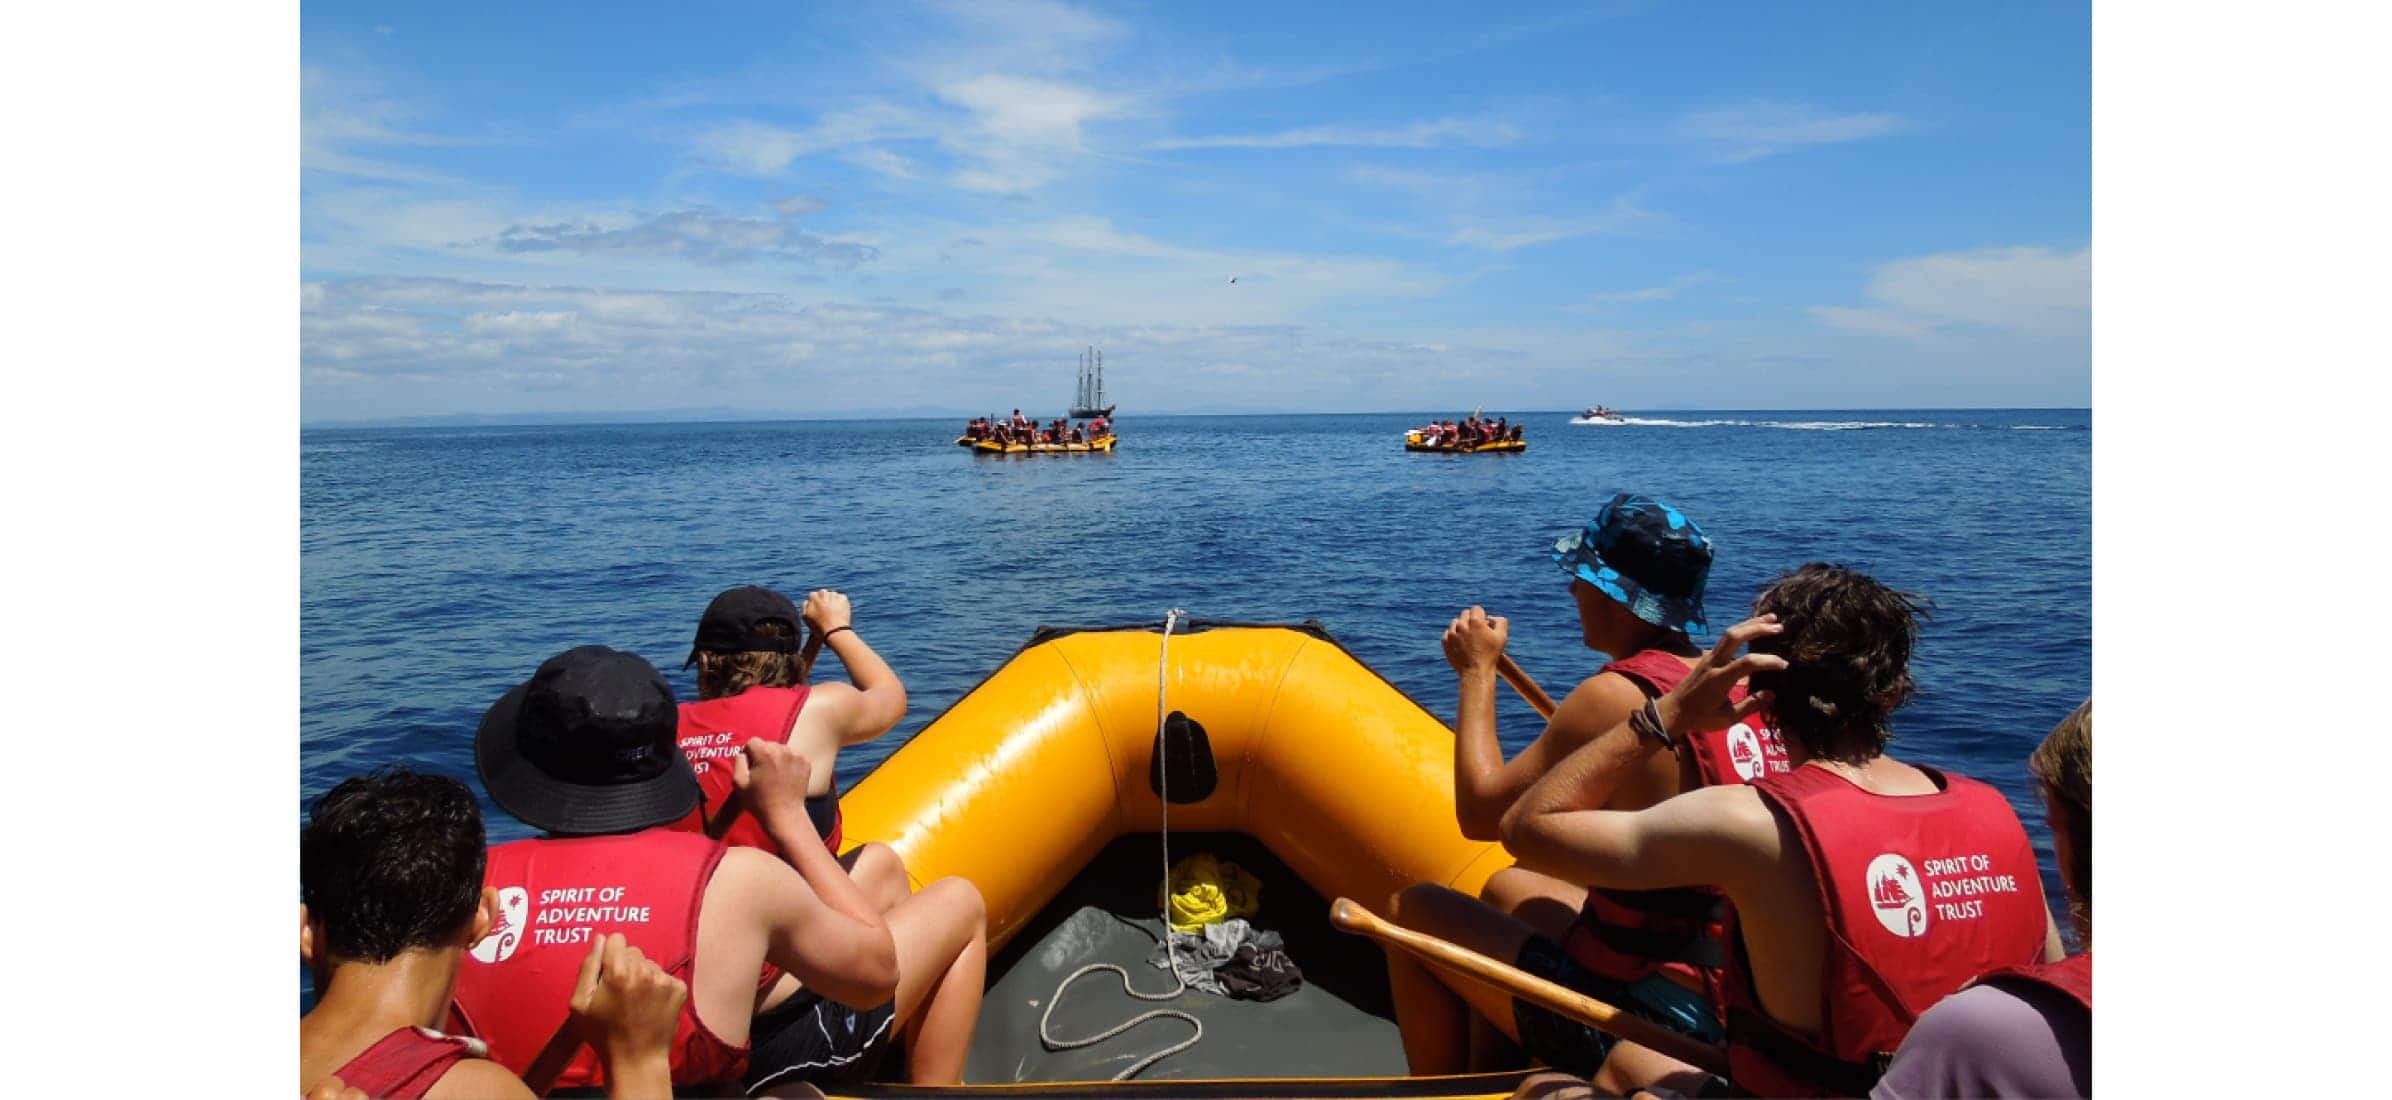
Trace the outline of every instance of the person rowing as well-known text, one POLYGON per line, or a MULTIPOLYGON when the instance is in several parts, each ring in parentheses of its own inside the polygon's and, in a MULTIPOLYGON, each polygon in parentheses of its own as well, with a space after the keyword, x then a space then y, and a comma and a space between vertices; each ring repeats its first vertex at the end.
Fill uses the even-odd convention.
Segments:
MULTIPOLYGON (((317 1002, 300 1020, 300 1080, 303 1093, 399 1100, 529 1100, 536 1091, 489 1057, 483 1043, 442 1033, 465 955, 500 919, 500 899, 484 885, 485 836, 477 801, 464 783, 395 766, 342 782, 314 802, 301 838, 301 958, 316 982, 317 1002)), ((594 940, 579 962, 568 1007, 572 1030, 598 1051, 612 1100, 664 1100, 672 1094, 667 1053, 687 992, 686 986, 616 935, 594 940)))
MULTIPOLYGON (((456 1017, 464 1032, 486 1040, 492 1057, 518 1071, 540 1055, 566 1011, 574 951, 597 937, 619 934, 690 985, 669 1060, 676 1088, 742 1083, 751 1088, 838 1071, 866 1072, 884 1031, 912 1024, 909 1065, 916 1083, 957 1083, 984 981, 983 939, 908 933, 902 906, 884 916, 827 851, 804 805, 812 770, 803 753, 772 741, 750 741, 730 761, 736 787, 788 859, 668 828, 702 804, 702 789, 676 742, 677 709, 670 686, 644 659, 600 646, 582 646, 557 655, 491 706, 475 738, 476 764, 486 790, 499 807, 547 835, 491 848, 485 882, 497 891, 504 923, 472 948, 456 989, 456 1017), (768 968, 796 977, 815 1001, 793 1006, 757 996, 761 987, 780 991, 768 968)), ((572 1059, 556 1080, 567 1088, 594 1084, 598 1070, 586 1054, 572 1059)), ((963 894, 977 906, 978 892, 958 878, 924 887, 963 894)))
MULTIPOLYGON (((1612 497, 1585 526, 1553 543, 1551 559, 1568 577, 1584 645, 1614 658, 1568 693, 1534 741, 1507 765, 1495 729, 1496 666, 1508 642, 1509 622, 1473 606, 1454 619, 1442 642, 1459 681, 1454 761, 1456 813, 1464 837, 1497 840, 1504 816, 1543 775, 1584 746, 1608 740, 1601 780, 1612 792, 1597 805, 1620 810, 1640 810, 1704 784, 1744 782, 1790 766, 1783 749, 1758 723, 1724 722, 1702 731, 1674 754, 1635 754, 1635 734, 1621 725, 1641 706, 1681 684, 1701 653, 1689 637, 1707 631, 1701 605, 1714 550, 1700 527, 1669 504, 1626 492, 1612 497)), ((1516 964, 1521 969, 1696 1037, 1716 1042, 1721 1033, 1717 997, 1724 933, 1719 895, 1702 889, 1649 892, 1586 888, 1585 882, 1511 867, 1494 874, 1476 899, 1434 884, 1417 884, 1396 895, 1390 914, 1396 922, 1516 964)), ((1465 1001, 1547 1065, 1589 1076, 1612 1044, 1607 1034, 1474 982, 1449 987, 1409 956, 1390 956, 1391 986, 1408 1059, 1415 1074, 1457 1073, 1467 1067, 1465 1001)))
POLYGON ((673 826, 781 855, 784 849, 738 798, 730 761, 749 742, 760 739, 794 747, 807 756, 814 782, 806 794, 806 808, 821 842, 884 912, 909 896, 908 876, 898 855, 884 843, 868 843, 845 849, 836 770, 839 749, 883 735, 903 718, 908 703, 902 680, 853 630, 850 600, 828 588, 810 593, 803 611, 778 591, 749 584, 716 594, 702 613, 685 667, 696 666, 698 699, 679 704, 677 739, 699 782, 703 805, 673 826), (856 682, 811 684, 812 656, 827 644, 856 682))
MULTIPOLYGON (((1997 968, 2058 961, 2063 954, 2024 827, 1999 791, 1955 773, 1904 763, 1887 754, 1892 716, 1915 689, 1909 666, 1923 603, 1852 569, 1814 562, 1777 579, 1754 601, 1753 617, 1728 630, 1677 686, 1642 707, 1624 724, 1636 737, 1591 740, 1538 780, 1506 813, 1500 831, 1504 844, 1531 870, 1620 890, 1713 889, 1732 902, 1724 982, 1727 1063, 1734 1088, 1767 1097, 1867 1094, 1921 1011, 1951 991, 1997 968), (1792 769, 1745 784, 1706 785, 1639 811, 1605 808, 1637 760, 1677 750, 1683 739, 1757 714, 1783 736, 1792 769)), ((1693 1094, 1710 1084, 1705 1074, 1633 1044, 1616 1045, 1594 1083, 1620 1093, 1659 1082, 1693 1094)))
MULTIPOLYGON (((855 631, 849 598, 825 588, 810 593, 802 610, 778 591, 753 585, 725 590, 710 601, 699 622, 687 663, 698 666, 698 700, 679 705, 677 738, 699 781, 704 803, 672 826, 786 856, 788 843, 816 843, 834 855, 887 921, 902 956, 912 954, 912 940, 960 945, 958 955, 984 954, 983 904, 976 890, 960 878, 943 879, 914 895, 902 860, 888 845, 876 842, 846 848, 835 771, 840 748, 879 737, 903 719, 908 704, 899 675, 855 631), (812 777, 804 802, 812 834, 780 836, 747 808, 736 786, 735 758, 757 741, 785 745, 804 756, 812 777), (812 657, 825 645, 855 682, 812 682, 812 657), (809 630, 816 643, 800 641, 809 630)), ((757 1016, 758 1047, 774 1065, 792 1066, 870 1057, 876 1061, 889 1029, 803 991, 799 980, 784 974, 762 994, 770 1010, 757 1016)), ((928 957, 925 962, 953 969, 958 962, 928 957)), ((945 1079, 933 1066, 929 1078, 945 1079)))

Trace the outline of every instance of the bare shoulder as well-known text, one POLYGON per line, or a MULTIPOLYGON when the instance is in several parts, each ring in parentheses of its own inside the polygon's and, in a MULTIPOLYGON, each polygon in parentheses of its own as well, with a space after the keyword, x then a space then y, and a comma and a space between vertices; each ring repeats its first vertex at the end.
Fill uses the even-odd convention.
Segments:
POLYGON ((804 710, 800 712, 798 724, 802 727, 811 724, 836 724, 846 720, 862 697, 862 693, 852 685, 843 681, 829 680, 811 686, 804 710))
POLYGON ((1619 722, 1642 705, 1645 697, 1637 683, 1622 675, 1606 671, 1600 672, 1581 681, 1561 702, 1551 720, 1552 725, 1580 738, 1592 738, 1619 722))
POLYGON ((1744 784, 1706 785, 1687 791, 1656 806, 1653 811, 1665 813, 1671 825, 1684 830, 1695 830, 1746 846, 1773 846, 1778 831, 1775 817, 1754 788, 1744 784))
POLYGON ((455 1063, 425 1094, 427 1100, 530 1100, 535 1094, 514 1074, 497 1062, 481 1058, 468 1058, 455 1063))
POLYGON ((1643 690, 1635 681, 1620 673, 1604 670, 1586 678, 1571 692, 1566 701, 1582 701, 1592 704, 1623 708, 1640 707, 1645 697, 1643 690))
POLYGON ((768 884, 785 874, 795 875, 784 861, 760 849, 744 845, 732 845, 725 850, 715 872, 714 881, 743 886, 760 883, 768 884))

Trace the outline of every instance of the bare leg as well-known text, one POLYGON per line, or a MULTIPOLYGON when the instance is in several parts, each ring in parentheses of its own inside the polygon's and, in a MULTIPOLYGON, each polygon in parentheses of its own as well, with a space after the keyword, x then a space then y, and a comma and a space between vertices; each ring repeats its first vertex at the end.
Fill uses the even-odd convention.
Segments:
POLYGON ((1585 902, 1587 889, 1549 876, 1513 867, 1497 871, 1480 891, 1480 898, 1494 908, 1516 918, 1557 941, 1563 937, 1585 902))
POLYGON ((1589 1083, 1563 1073, 1550 1071, 1531 1075, 1524 1079, 1513 1094, 1513 1100, 1602 1100, 1613 1095, 1590 1087, 1589 1083))
POLYGON ((1673 1088, 1688 1096, 1698 1095, 1710 1076, 1694 1067, 1635 1043, 1623 1040, 1617 1042, 1591 1082, 1598 1088, 1625 1095, 1640 1089, 1658 1086, 1673 1088))
MULTIPOLYGON (((1475 1010, 1516 1042, 1510 995, 1483 983, 1423 964, 1400 949, 1388 950, 1391 988, 1408 1061, 1414 1074, 1453 1073, 1466 1069, 1470 1031, 1464 1007, 1475 1010)), ((1535 929, 1472 898, 1441 886, 1422 883, 1407 888, 1393 898, 1389 918, 1402 925, 1507 962, 1514 960, 1535 929)))
POLYGON ((885 918, 897 948, 899 973, 894 1010, 896 1025, 906 1037, 910 1084, 960 1084, 984 990, 987 954, 985 904, 976 887, 963 878, 949 877, 934 882, 890 910, 885 918))
POLYGON ((850 877, 880 912, 886 913, 912 894, 911 882, 899 856, 886 844, 871 841, 839 857, 840 864, 848 870, 850 877))

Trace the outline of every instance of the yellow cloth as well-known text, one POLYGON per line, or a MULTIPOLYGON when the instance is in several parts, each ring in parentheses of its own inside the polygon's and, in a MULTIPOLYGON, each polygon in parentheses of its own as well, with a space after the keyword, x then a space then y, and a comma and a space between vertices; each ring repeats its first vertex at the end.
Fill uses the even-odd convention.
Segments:
POLYGON ((1180 932, 1196 932, 1206 925, 1232 918, 1249 916, 1258 911, 1261 882, 1234 862, 1221 861, 1207 852, 1188 856, 1171 868, 1168 878, 1168 901, 1171 929, 1180 932))

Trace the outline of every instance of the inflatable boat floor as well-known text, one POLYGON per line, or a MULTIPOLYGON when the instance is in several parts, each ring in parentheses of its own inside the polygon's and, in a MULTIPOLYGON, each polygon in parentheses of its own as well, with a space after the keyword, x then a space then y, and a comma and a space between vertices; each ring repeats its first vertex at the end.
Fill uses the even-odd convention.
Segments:
MULTIPOLYGON (((1163 1060, 1139 1075, 1148 1081, 1212 1078, 1401 1076, 1406 1065, 1389 998, 1384 956, 1370 941, 1338 932, 1326 923, 1327 903, 1257 841, 1240 834, 1174 832, 1170 844, 1174 861, 1202 851, 1239 864, 1263 882, 1261 912, 1247 918, 1259 928, 1279 932, 1305 980, 1300 991, 1270 1002, 1236 1001, 1191 989, 1171 1002, 1148 1002, 1125 997, 1116 974, 1098 971, 1073 983, 1051 1025, 1057 1038, 1074 1039, 1095 1034, 1156 1007, 1184 1010, 1204 1021, 1204 1038, 1194 1047, 1163 1060)), ((1156 903, 1162 868, 1155 834, 1124 836, 1107 847, 989 963, 991 978, 966 1071, 966 1080, 981 1083, 1105 1080, 1150 1053, 1183 1040, 1193 1029, 1177 1018, 1155 1019, 1090 1047, 1049 1052, 1039 1040, 1039 1019, 1060 980, 1090 962, 1123 965, 1141 993, 1170 989, 1172 978, 1145 961, 1162 927, 1156 903)))

